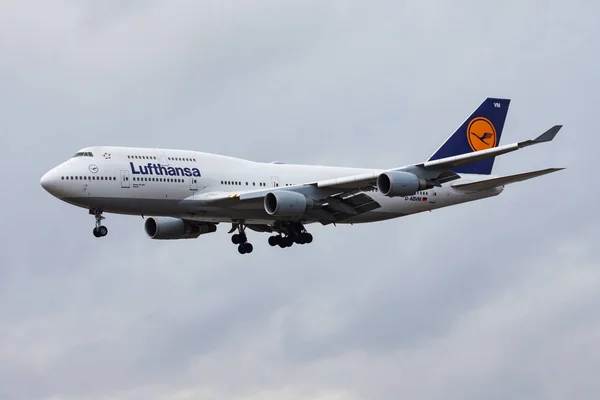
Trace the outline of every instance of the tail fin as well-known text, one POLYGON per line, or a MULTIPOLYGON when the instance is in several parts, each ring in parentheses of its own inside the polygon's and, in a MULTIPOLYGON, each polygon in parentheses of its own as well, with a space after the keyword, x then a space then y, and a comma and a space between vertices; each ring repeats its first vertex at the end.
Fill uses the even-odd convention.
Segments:
MULTIPOLYGON (((510 104, 510 99, 487 98, 461 125, 428 160, 429 161, 487 149, 495 147, 499 145, 500 140, 503 128, 510 104)), ((491 174, 494 162, 494 158, 489 158, 472 163, 460 166, 453 169, 454 172, 459 173, 482 174, 487 175, 491 174)))

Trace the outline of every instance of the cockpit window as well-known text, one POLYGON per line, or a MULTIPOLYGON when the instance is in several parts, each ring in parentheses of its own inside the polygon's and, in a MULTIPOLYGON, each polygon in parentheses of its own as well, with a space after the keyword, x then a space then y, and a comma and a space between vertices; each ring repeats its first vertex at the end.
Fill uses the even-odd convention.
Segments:
POLYGON ((73 157, 73 158, 78 157, 93 157, 93 154, 90 152, 77 152, 73 157))

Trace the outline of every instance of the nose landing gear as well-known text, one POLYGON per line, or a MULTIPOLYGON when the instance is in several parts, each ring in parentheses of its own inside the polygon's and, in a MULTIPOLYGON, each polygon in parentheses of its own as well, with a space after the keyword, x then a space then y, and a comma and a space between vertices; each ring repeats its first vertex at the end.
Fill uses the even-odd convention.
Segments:
POLYGON ((108 233, 108 228, 102 225, 101 226, 101 222, 104 218, 102 215, 102 210, 100 209, 92 209, 94 210, 90 210, 90 214, 94 214, 96 222, 95 221, 95 226, 93 230, 93 235, 98 238, 106 236, 108 233))

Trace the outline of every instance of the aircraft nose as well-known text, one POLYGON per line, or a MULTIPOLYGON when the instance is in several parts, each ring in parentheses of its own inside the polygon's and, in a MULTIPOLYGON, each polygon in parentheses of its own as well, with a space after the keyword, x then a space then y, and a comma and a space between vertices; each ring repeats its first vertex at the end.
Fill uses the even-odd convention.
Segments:
POLYGON ((56 177, 54 170, 50 170, 45 174, 41 177, 40 182, 41 186, 47 191, 54 196, 58 196, 59 188, 59 183, 56 177))

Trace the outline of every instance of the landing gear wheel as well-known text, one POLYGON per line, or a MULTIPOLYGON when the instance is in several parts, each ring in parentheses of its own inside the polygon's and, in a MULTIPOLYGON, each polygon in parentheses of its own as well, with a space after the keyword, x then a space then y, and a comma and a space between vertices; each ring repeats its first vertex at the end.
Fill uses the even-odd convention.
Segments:
POLYGON ((308 233, 306 233, 303 235, 304 237, 303 239, 306 244, 312 243, 311 242, 313 241, 313 237, 312 234, 308 233))
POLYGON ((108 234, 108 230, 107 227, 103 226, 101 226, 98 228, 98 232, 101 238, 107 235, 108 234))
POLYGON ((238 252, 241 254, 248 254, 252 252, 253 251, 253 247, 252 244, 248 243, 243 243, 238 245, 238 252))
POLYGON ((97 238, 106 236, 108 233, 108 229, 104 226, 94 227, 93 232, 94 236, 97 237, 97 238))
POLYGON ((231 240, 233 244, 240 244, 240 235, 238 234, 234 234, 233 236, 232 234, 231 240))
POLYGON ((290 247, 293 245, 294 241, 292 237, 288 236, 284 237, 283 236, 279 244, 281 248, 290 247))
POLYGON ((268 240, 268 242, 270 246, 275 246, 279 244, 280 242, 280 236, 270 236, 268 240))

